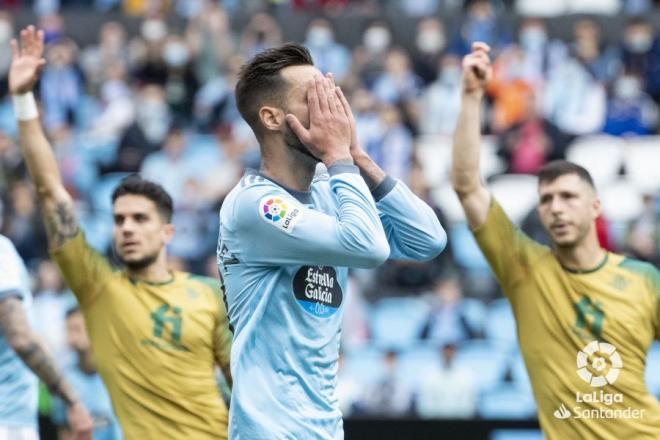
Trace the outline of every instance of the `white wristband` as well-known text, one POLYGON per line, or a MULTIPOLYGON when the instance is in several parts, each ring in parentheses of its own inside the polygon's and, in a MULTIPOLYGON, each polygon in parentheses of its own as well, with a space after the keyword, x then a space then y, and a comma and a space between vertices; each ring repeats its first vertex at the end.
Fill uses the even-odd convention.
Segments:
POLYGON ((12 95, 13 102, 16 118, 20 121, 27 121, 32 120, 38 118, 39 115, 37 106, 36 101, 32 92, 29 92, 24 94, 18 95, 12 95))

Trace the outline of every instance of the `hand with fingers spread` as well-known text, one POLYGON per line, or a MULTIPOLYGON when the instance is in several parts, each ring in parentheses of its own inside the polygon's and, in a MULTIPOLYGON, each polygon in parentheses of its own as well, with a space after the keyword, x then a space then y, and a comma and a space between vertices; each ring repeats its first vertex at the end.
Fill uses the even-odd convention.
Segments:
POLYGON ((477 42, 472 44, 472 52, 463 58, 463 94, 471 94, 475 93, 481 96, 492 76, 492 69, 489 56, 490 48, 486 43, 477 42))
POLYGON ((11 94, 15 95, 19 95, 30 92, 38 79, 41 70, 47 61, 43 58, 44 44, 44 34, 42 30, 38 30, 33 26, 29 26, 20 32, 20 48, 18 43, 15 39, 11 39, 12 61, 9 73, 9 89, 11 94))
POLYGON ((349 119, 343 105, 337 97, 334 87, 328 78, 318 76, 310 82, 307 93, 310 123, 308 130, 293 114, 287 114, 286 119, 288 124, 299 139, 310 151, 316 157, 328 166, 340 160, 352 161, 350 152, 351 134, 351 127, 349 119))

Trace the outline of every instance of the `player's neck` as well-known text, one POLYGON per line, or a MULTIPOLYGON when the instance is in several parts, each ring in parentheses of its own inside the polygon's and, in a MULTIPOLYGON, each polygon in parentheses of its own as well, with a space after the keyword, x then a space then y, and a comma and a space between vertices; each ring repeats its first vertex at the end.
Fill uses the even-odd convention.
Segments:
POLYGON ((286 188, 303 192, 308 192, 315 173, 316 164, 308 158, 304 157, 292 151, 288 151, 284 154, 276 155, 263 155, 260 172, 265 176, 286 188))
POLYGON ((595 232, 587 237, 580 243, 572 247, 555 247, 555 254, 561 265, 565 268, 575 271, 589 271, 599 267, 605 259, 607 252, 599 244, 597 236, 595 232))
POLYGON ((153 263, 146 267, 138 269, 133 269, 127 266, 126 267, 126 271, 129 277, 134 280, 157 284, 169 282, 173 279, 173 273, 168 269, 166 256, 164 252, 161 252, 158 257, 153 263))

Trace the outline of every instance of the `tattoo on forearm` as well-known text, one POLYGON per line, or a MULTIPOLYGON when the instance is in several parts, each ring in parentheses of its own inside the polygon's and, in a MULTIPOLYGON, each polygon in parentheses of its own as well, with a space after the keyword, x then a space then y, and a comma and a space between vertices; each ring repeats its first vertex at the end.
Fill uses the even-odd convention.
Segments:
POLYGON ((0 327, 6 339, 15 349, 17 354, 23 361, 45 384, 52 393, 63 399, 67 405, 73 404, 76 399, 75 394, 58 369, 52 356, 48 353, 43 344, 31 330, 19 299, 11 297, 0 301, 0 327), (28 342, 16 345, 11 343, 17 340, 24 340, 28 342))
POLYGON ((74 237, 78 231, 78 222, 74 210, 73 204, 70 200, 63 202, 58 202, 53 206, 48 207, 44 205, 44 219, 49 242, 51 246, 56 248, 61 246, 68 240, 74 237))

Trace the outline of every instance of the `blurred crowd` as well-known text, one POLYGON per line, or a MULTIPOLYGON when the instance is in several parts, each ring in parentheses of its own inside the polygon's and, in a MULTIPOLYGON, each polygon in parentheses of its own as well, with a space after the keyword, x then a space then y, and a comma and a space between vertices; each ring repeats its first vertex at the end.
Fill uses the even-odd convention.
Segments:
MULTIPOLYGON (((47 38, 46 65, 37 89, 43 120, 67 188, 75 198, 82 225, 90 242, 112 259, 110 193, 122 177, 135 172, 162 184, 174 198, 176 235, 169 249, 172 267, 216 277, 215 256, 219 207, 246 167, 259 167, 258 143, 236 109, 233 90, 241 64, 262 49, 284 43, 287 24, 275 18, 297 13, 309 15, 303 40, 321 71, 331 71, 350 97, 362 146, 389 174, 401 180, 432 205, 450 233, 450 246, 437 260, 422 264, 389 262, 377 271, 354 271, 344 325, 345 354, 340 375, 340 397, 346 413, 440 417, 471 417, 478 414, 480 393, 494 390, 497 380, 482 389, 456 362, 478 361, 484 341, 510 340, 510 333, 498 339, 498 329, 513 325, 498 301, 495 283, 477 251, 464 224, 446 216, 446 208, 434 194, 447 180, 432 181, 418 150, 421 139, 447 142, 454 128, 460 105, 461 58, 476 40, 490 44, 495 71, 484 108, 483 129, 492 141, 498 165, 488 174, 535 174, 548 160, 564 158, 569 147, 585 136, 610 135, 626 140, 657 135, 660 125, 660 34, 649 18, 656 11, 656 2, 645 0, 504 1, 470 0, 379 1, 321 0, 259 1, 34 0, 0 0, 0 231, 12 240, 34 274, 38 323, 55 352, 66 352, 65 321, 72 300, 47 254, 45 235, 31 184, 17 146, 16 127, 6 81, 10 60, 9 40, 17 31, 12 12, 32 7, 47 38), (69 6, 87 6, 91 15, 115 10, 140 22, 135 33, 121 20, 104 22, 95 41, 75 41, 59 12, 69 6), (334 28, 344 14, 358 14, 369 19, 358 41, 345 41, 334 28), (397 23, 383 19, 385 3, 416 23, 412 41, 399 42, 397 23), (411 373, 424 384, 398 381, 407 364, 432 359, 438 368, 427 376, 411 373), (573 13, 572 29, 560 35, 551 34, 548 23, 554 17, 573 13), (620 14, 620 29, 614 37, 593 14, 620 14), (360 374, 376 365, 381 376, 364 381, 360 374), (247 13, 247 22, 238 28, 236 16, 247 13), (401 321, 394 336, 386 330, 401 321), (444 20, 448 10, 455 20, 444 20)), ((605 217, 599 220, 602 244, 607 247, 660 265, 660 199, 656 190, 643 192, 641 214, 614 227, 605 217)), ((502 361, 502 381, 521 378, 515 353, 502 361)), ((532 210, 523 221, 524 229, 540 241, 546 240, 532 210)))

